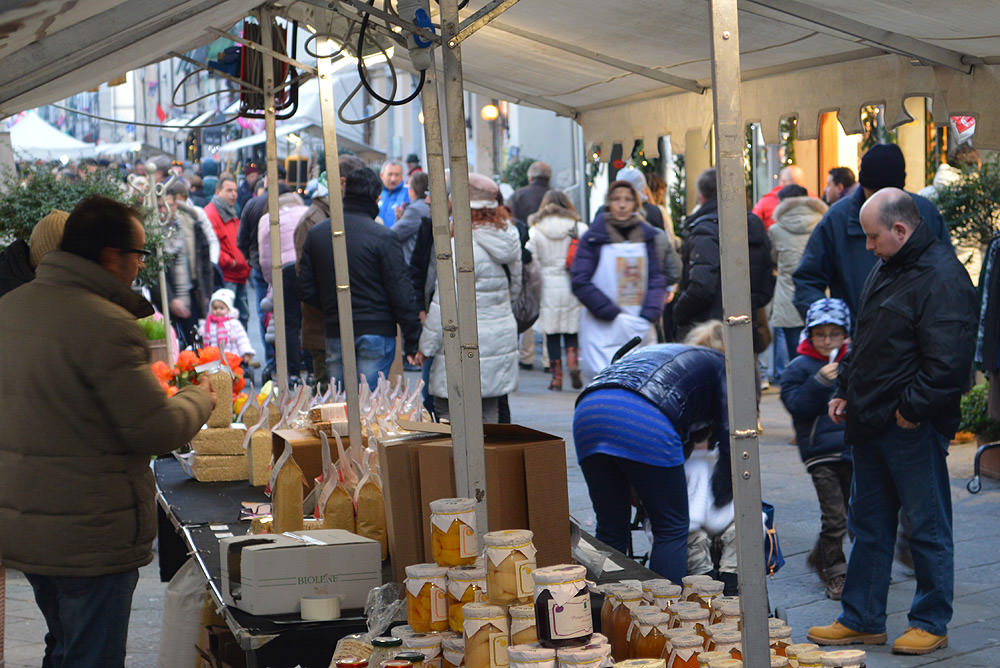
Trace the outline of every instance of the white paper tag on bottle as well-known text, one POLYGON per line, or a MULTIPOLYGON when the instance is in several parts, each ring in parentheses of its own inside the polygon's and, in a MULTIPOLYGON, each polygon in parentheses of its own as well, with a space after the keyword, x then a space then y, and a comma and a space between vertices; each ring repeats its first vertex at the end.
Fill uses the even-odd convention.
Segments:
POLYGON ((507 650, 509 639, 507 633, 493 633, 489 635, 490 647, 490 668, 506 668, 509 664, 509 656, 507 650))
POLYGON ((459 537, 460 535, 459 547, 460 557, 464 559, 478 556, 480 551, 478 538, 475 530, 463 522, 459 524, 459 537))
POLYGON ((534 591, 534 581, 532 574, 536 567, 536 561, 522 561, 517 564, 517 594, 518 598, 533 597, 534 591))
POLYGON ((432 622, 444 621, 448 619, 448 607, 446 593, 445 589, 441 587, 431 587, 430 613, 432 622))

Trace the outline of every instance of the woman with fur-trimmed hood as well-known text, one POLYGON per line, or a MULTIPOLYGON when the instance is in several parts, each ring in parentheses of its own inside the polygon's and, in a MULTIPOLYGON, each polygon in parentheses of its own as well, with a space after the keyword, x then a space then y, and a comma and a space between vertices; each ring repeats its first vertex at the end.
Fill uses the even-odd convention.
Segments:
POLYGON ((580 390, 582 383, 579 367, 578 329, 582 305, 573 294, 567 264, 567 255, 572 239, 580 239, 587 229, 568 197, 560 190, 549 190, 545 195, 537 212, 529 216, 529 238, 526 247, 540 267, 542 283, 539 317, 534 326, 545 335, 552 379, 548 389, 562 390, 562 347, 565 342, 568 370, 573 388, 580 390))

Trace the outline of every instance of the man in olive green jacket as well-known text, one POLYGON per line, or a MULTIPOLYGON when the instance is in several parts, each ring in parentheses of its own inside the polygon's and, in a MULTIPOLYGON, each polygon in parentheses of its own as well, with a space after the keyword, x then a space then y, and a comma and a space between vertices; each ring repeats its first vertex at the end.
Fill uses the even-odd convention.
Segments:
POLYGON ((152 306, 130 289, 145 258, 145 234, 137 212, 108 198, 93 196, 82 200, 68 218, 60 250, 49 253, 37 268, 35 280, 0 298, 0 514, 0 563, 26 573, 48 626, 44 666, 123 666, 131 601, 140 567, 152 561, 151 545, 156 533, 155 486, 149 464, 150 456, 167 453, 190 439, 204 423, 216 401, 207 380, 167 398, 149 368, 149 349, 135 318, 153 314, 152 306))

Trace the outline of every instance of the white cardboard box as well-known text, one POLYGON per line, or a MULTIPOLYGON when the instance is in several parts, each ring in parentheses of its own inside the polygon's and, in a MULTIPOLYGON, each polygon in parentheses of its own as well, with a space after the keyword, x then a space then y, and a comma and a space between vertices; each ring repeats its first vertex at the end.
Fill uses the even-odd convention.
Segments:
POLYGON ((342 609, 364 608, 369 589, 381 585, 381 549, 378 542, 343 530, 315 530, 281 534, 264 534, 222 538, 220 542, 220 553, 223 597, 228 604, 252 614, 262 615, 299 613, 301 597, 317 595, 340 595, 342 609))

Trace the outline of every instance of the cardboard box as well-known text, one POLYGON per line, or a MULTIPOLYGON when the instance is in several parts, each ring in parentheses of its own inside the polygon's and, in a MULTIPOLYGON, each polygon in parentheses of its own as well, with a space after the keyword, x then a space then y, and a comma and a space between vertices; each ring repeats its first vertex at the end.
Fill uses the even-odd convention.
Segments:
MULTIPOLYGON (((484 428, 488 514, 489 529, 532 529, 539 567, 571 562, 568 490, 564 440, 558 437, 521 426, 486 424, 484 428)), ((429 503, 435 499, 456 496, 451 438, 431 435, 428 439, 379 444, 386 505, 390 554, 395 578, 402 582, 404 566, 431 560, 429 521, 429 503)), ((438 431, 444 425, 433 425, 438 431)))
POLYGON ((381 585, 381 549, 378 542, 341 530, 296 531, 295 536, 284 534, 268 534, 228 537, 220 540, 221 578, 223 597, 227 604, 255 615, 286 614, 299 613, 301 597, 313 595, 340 595, 342 609, 364 608, 369 589, 381 585))
MULTIPOLYGON (((293 450, 293 457, 301 469, 307 481, 306 494, 313 488, 315 479, 322 473, 322 460, 321 441, 312 431, 300 429, 283 429, 271 431, 272 445, 272 454, 275 461, 280 457, 284 450, 286 443, 291 443, 293 450)), ((338 461, 338 454, 335 440, 331 438, 330 443, 331 456, 333 461, 338 461)), ((350 444, 350 437, 343 436, 341 440, 346 451, 350 444)))

